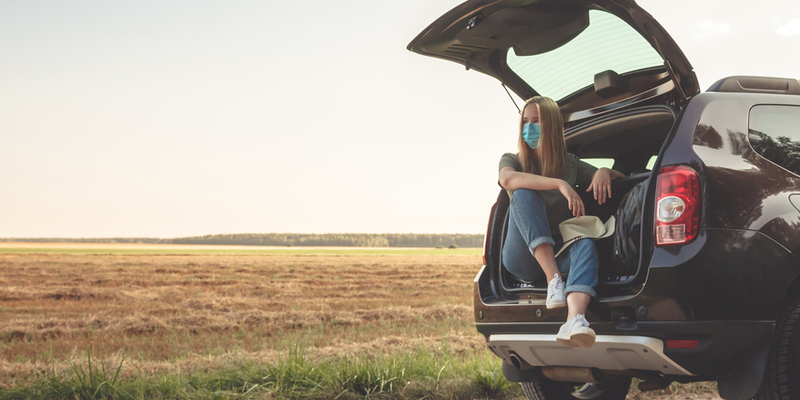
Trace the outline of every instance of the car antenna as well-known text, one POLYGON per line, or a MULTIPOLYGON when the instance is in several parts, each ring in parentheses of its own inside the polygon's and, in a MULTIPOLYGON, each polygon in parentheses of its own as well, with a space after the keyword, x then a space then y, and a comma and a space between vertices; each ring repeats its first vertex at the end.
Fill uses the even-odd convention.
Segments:
POLYGON ((504 83, 501 83, 501 84, 505 90, 512 102, 515 106, 517 108, 518 112, 522 112, 521 111, 519 107, 516 102, 517 101, 514 101, 513 97, 507 87, 504 83))

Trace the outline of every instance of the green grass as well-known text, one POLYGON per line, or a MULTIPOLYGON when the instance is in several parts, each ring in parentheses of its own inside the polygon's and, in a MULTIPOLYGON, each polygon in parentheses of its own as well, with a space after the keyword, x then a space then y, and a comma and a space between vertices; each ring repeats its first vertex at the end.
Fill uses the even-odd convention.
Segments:
POLYGON ((44 253, 91 254, 155 254, 174 255, 215 254, 226 255, 230 254, 245 255, 339 255, 343 256, 350 255, 419 255, 478 256, 482 254, 482 249, 476 248, 442 249, 394 248, 366 249, 354 248, 350 249, 336 248, 321 248, 305 249, 296 247, 288 248, 260 249, 143 249, 109 249, 87 248, 0 248, 0 254, 7 253, 23 253, 27 254, 44 253))
MULTIPOLYGON (((86 359, 70 362, 70 367, 60 373, 54 372, 55 368, 39 375, 15 383, 9 388, 0 390, 0 400, 74 399, 79 400, 112 399, 185 399, 189 400, 222 399, 317 399, 336 400, 375 399, 398 400, 423 399, 495 399, 500 400, 525 398, 519 385, 508 381, 503 375, 500 361, 488 351, 458 354, 451 352, 443 342, 439 349, 418 348, 407 352, 387 354, 370 357, 364 355, 319 359, 306 354, 302 346, 292 346, 271 363, 259 364, 242 356, 231 361, 226 367, 203 371, 151 374, 137 372, 125 378, 120 376, 120 370, 130 362, 124 358, 117 364, 97 362, 88 350, 86 359)), ((717 390, 715 382, 698 382, 689 384, 671 383, 669 393, 689 396, 714 394, 717 390)), ((634 379, 628 399, 648 399, 651 394, 639 392, 636 386, 639 381, 634 379)))
POLYGON ((474 399, 488 398, 501 399, 517 398, 522 394, 518 385, 510 383, 503 377, 499 360, 488 351, 457 355, 443 344, 438 351, 422 348, 403 353, 379 355, 374 357, 362 355, 317 360, 306 354, 302 346, 294 346, 268 365, 258 364, 246 359, 238 359, 225 368, 208 372, 177 373, 149 375, 138 373, 126 378, 119 378, 119 371, 125 361, 113 366, 92 360, 91 352, 83 363, 72 362, 72 367, 60 374, 51 371, 15 385, 8 389, 0 389, 0 400, 27 399, 252 399, 259 398, 300 399, 474 399))

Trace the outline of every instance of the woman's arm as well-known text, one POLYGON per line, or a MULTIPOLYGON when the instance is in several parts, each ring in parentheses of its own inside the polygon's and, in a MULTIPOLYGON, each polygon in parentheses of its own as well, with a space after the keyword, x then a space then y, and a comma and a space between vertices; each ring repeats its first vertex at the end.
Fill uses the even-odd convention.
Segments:
POLYGON ((501 168, 499 175, 499 182, 502 187, 508 190, 524 189, 539 190, 549 190, 558 189, 560 179, 544 177, 536 174, 515 171, 513 167, 508 166, 501 168))
POLYGON ((567 199, 569 208, 575 217, 585 215, 585 209, 581 199, 570 185, 565 181, 560 179, 545 177, 540 175, 516 171, 513 167, 507 166, 501 169, 499 175, 499 181, 501 186, 508 190, 524 189, 539 190, 559 190, 563 196, 567 199))
MULTIPOLYGON (((614 180, 618 178, 624 177, 626 175, 621 172, 611 169, 609 169, 609 170, 611 174, 611 180, 614 180)), ((604 168, 607 169, 609 168, 604 168)))

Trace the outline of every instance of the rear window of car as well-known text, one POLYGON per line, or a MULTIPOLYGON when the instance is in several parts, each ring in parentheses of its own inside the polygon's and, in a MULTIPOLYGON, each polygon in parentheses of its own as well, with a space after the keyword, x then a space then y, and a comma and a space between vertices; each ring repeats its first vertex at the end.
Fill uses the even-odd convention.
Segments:
MULTIPOLYGON (((597 168, 606 168, 613 169, 615 159, 611 158, 581 158, 581 160, 597 168)), ((646 171, 651 171, 657 160, 657 155, 653 155, 649 160, 646 166, 646 171)))
POLYGON ((794 106, 760 105, 752 108, 750 112, 749 125, 749 141, 754 150, 764 157, 796 174, 800 174, 800 107, 794 106))
POLYGON ((652 171, 653 168, 657 160, 658 155, 653 155, 649 160, 645 168, 648 171, 652 171))
POLYGON ((615 160, 612 158, 582 158, 581 160, 597 168, 603 168, 603 167, 611 169, 613 167, 615 160))
POLYGON ((507 55, 507 64, 512 70, 540 95, 550 97, 557 101, 581 89, 593 85, 595 74, 608 70, 612 70, 620 75, 628 72, 663 66, 664 61, 651 45, 635 30, 628 24, 612 14, 596 10, 589 10, 589 26, 573 40, 551 52, 530 56, 517 56, 513 49, 509 49, 507 55))

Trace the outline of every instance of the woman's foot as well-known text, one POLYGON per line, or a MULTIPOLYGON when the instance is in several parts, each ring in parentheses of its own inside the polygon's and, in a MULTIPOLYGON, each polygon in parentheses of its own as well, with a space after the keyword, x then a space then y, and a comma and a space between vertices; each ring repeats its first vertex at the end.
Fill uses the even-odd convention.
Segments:
POLYGON ((595 332, 591 329, 583 314, 579 314, 562 325, 556 337, 556 340, 565 345, 571 347, 580 347, 585 348, 592 347, 596 338, 595 332))
POLYGON ((553 279, 549 282, 548 287, 546 302, 546 308, 549 309, 565 307, 567 305, 565 299, 565 285, 561 278, 559 274, 555 274, 553 279))

